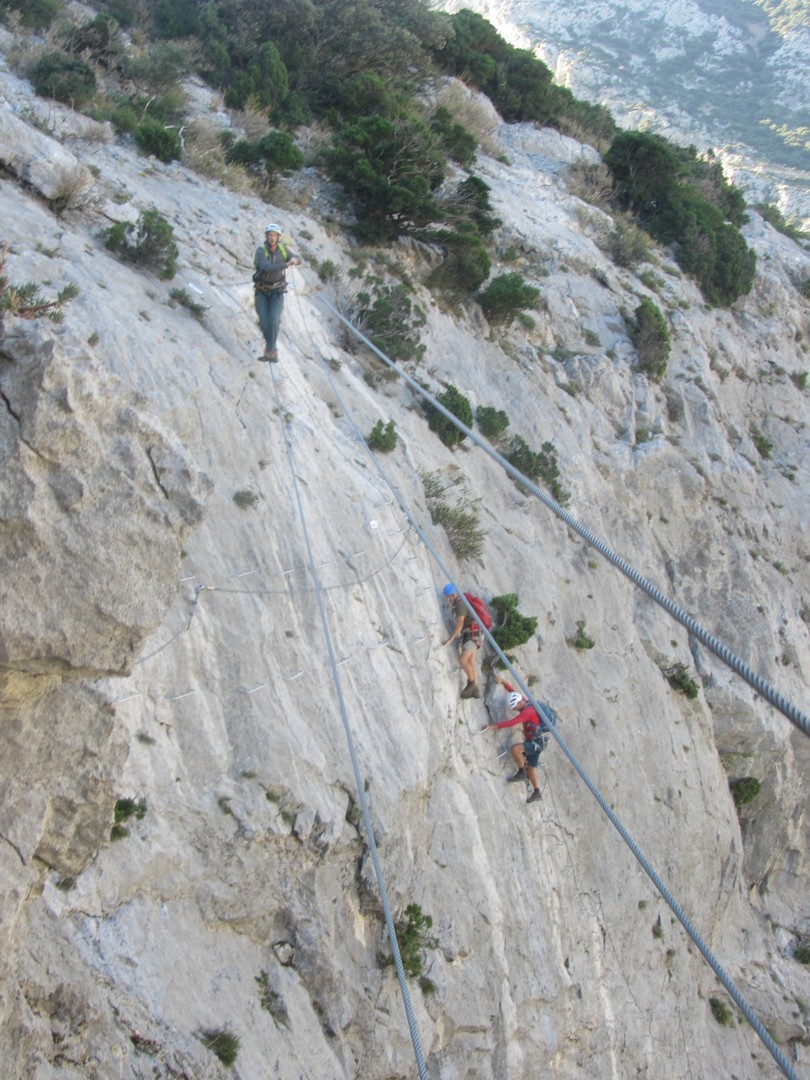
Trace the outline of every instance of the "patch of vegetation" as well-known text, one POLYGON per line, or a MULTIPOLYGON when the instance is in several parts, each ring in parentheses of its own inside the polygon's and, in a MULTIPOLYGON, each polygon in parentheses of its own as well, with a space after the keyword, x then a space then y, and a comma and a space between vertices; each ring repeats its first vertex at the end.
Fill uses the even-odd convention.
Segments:
POLYGON ((129 836, 129 831, 123 823, 133 816, 139 820, 143 819, 147 811, 147 805, 144 799, 137 801, 127 798, 116 800, 114 811, 114 824, 111 830, 110 837, 111 842, 129 836))
POLYGON ((478 144, 476 138, 466 127, 455 121, 450 111, 445 106, 439 106, 434 112, 430 122, 431 130, 437 134, 441 140, 444 150, 452 160, 465 167, 470 166, 474 159, 478 144))
POLYGON ((0 333, 2 333, 4 319, 7 314, 25 319, 46 318, 57 323, 63 320, 62 306, 78 295, 79 289, 75 284, 66 285, 57 295, 55 300, 43 300, 40 296, 40 285, 34 282, 28 282, 17 286, 10 282, 6 272, 9 244, 6 242, 0 255, 0 333))
POLYGON ((238 1055, 240 1041, 238 1036, 224 1028, 204 1030, 199 1037, 204 1046, 215 1054, 223 1065, 230 1066, 234 1064, 238 1055))
POLYGON ((345 817, 345 820, 354 827, 357 828, 362 820, 362 809, 359 803, 351 799, 350 798, 345 817))
POLYGON ((304 164, 304 156, 287 132, 280 131, 272 131, 257 141, 240 140, 232 144, 226 151, 226 159, 228 163, 242 165, 271 185, 279 173, 300 170, 304 164))
POLYGON ((492 442, 497 441, 509 425, 509 417, 505 411, 499 410, 492 406, 479 406, 476 411, 475 418, 481 433, 492 442))
POLYGON ((115 252, 126 261, 156 271, 163 280, 171 279, 176 271, 177 248, 173 239, 173 229, 169 222, 156 210, 148 210, 140 214, 136 223, 122 222, 117 223, 105 231, 105 247, 115 252))
POLYGON ((538 618, 522 616, 518 610, 518 598, 516 594, 506 594, 492 598, 490 605, 496 615, 495 622, 492 632, 493 637, 503 651, 507 652, 525 643, 536 633, 538 618))
POLYGON ((17 12, 21 28, 28 30, 41 30, 50 27, 57 15, 61 13, 64 6, 62 0, 1 0, 0 5, 0 10, 17 12))
POLYGON ((329 259, 324 259, 316 268, 320 280, 326 284, 335 284, 339 282, 341 278, 341 272, 337 263, 329 259))
POLYGON ((655 379, 660 379, 665 372, 671 349, 669 329, 665 316, 649 298, 645 298, 636 308, 634 320, 628 322, 628 330, 631 340, 637 351, 639 369, 655 379))
POLYGON ((430 506, 431 520, 444 528, 454 552, 460 561, 475 559, 482 555, 485 533, 480 527, 480 516, 476 504, 465 499, 453 506, 443 503, 434 504, 430 506))
POLYGON ((465 8, 450 18, 450 32, 433 51, 436 62, 445 73, 461 78, 487 95, 507 122, 535 121, 544 126, 552 126, 565 133, 593 143, 603 149, 617 128, 608 110, 576 99, 570 91, 553 83, 550 69, 530 51, 511 46, 485 18, 465 8))
MULTIPOLYGON (((406 974, 414 978, 419 978, 423 975, 424 951, 438 947, 438 940, 429 934, 432 924, 432 917, 423 913, 421 907, 413 902, 407 906, 403 917, 395 922, 395 930, 403 967, 406 974)), ((380 964, 384 967, 393 965, 395 960, 391 957, 380 957, 380 964)))
POLYGON ((561 484, 556 448, 550 441, 545 442, 540 451, 534 452, 520 435, 516 435, 512 439, 508 448, 504 455, 507 461, 531 481, 542 480, 554 499, 563 507, 571 497, 561 484))
POLYGON ((720 1026, 732 1026, 734 1017, 732 1012, 722 1000, 713 996, 709 1001, 711 1011, 714 1018, 720 1026))
POLYGON ((64 52, 55 51, 44 54, 30 72, 31 81, 37 94, 79 108, 94 96, 96 89, 96 79, 94 70, 89 64, 64 52))
POLYGON ((380 418, 374 426, 366 439, 367 444, 370 449, 382 452, 390 452, 395 448, 398 437, 394 421, 390 419, 385 426, 380 418))
POLYGON ((404 233, 417 231, 441 219, 442 213, 434 194, 445 178, 446 159, 434 134, 421 118, 403 111, 397 116, 373 115, 361 116, 339 127, 334 133, 332 146, 323 156, 329 177, 349 191, 358 216, 357 235, 364 241, 374 243, 389 241, 404 233))
POLYGON ((807 387, 808 377, 808 371, 803 371, 801 372, 795 372, 791 373, 790 377, 795 386, 801 391, 805 391, 807 387))
POLYGON ((491 268, 491 260, 485 243, 476 225, 468 221, 460 220, 434 233, 433 242, 440 244, 444 255, 443 261, 428 277, 425 282, 426 288, 438 290, 453 302, 475 291, 488 276, 491 268))
POLYGON ((153 119, 146 119, 135 127, 133 134, 136 144, 142 153, 153 156, 165 163, 180 159, 182 155, 182 147, 178 132, 172 128, 165 126, 161 121, 153 119))
POLYGON ((616 266, 624 268, 633 269, 650 258, 651 243, 648 234, 627 215, 616 214, 613 219, 613 226, 606 248, 616 266))
POLYGON ((125 51, 125 47, 118 21, 110 15, 102 13, 97 15, 91 21, 78 24, 70 23, 58 29, 58 40, 62 47, 71 55, 96 65, 106 72, 110 72, 118 68, 125 51))
POLYGON ((775 229, 799 243, 805 243, 810 242, 810 235, 787 221, 778 208, 772 204, 759 203, 754 207, 768 223, 775 229))
POLYGON ((660 293, 665 281, 658 274, 651 270, 645 270, 638 275, 640 281, 653 292, 660 293))
POLYGON ((50 209, 58 216, 71 212, 99 211, 104 201, 102 194, 97 190, 94 181, 88 180, 87 171, 81 164, 71 167, 59 169, 58 178, 47 201, 50 209))
POLYGON ((653 925, 652 930, 652 934, 654 938, 658 940, 663 939, 664 934, 660 914, 653 925))
POLYGON ((677 147, 656 133, 622 130, 617 134, 604 158, 613 176, 618 201, 653 238, 666 245, 675 244, 675 256, 681 268, 697 281, 707 302, 725 307, 749 291, 753 283, 756 261, 754 252, 748 248, 738 228, 745 220, 745 202, 742 194, 725 180, 721 165, 711 154, 702 160, 694 147, 677 147))
POLYGON ((289 1022, 288 1011, 282 995, 272 989, 269 984, 269 977, 267 971, 261 971, 259 976, 255 977, 259 990, 261 1007, 270 1013, 276 1022, 286 1027, 289 1022))
POLYGON ((583 158, 579 158, 570 165, 567 171, 567 180, 569 192, 577 197, 603 210, 608 210, 613 197, 613 181, 609 169, 603 163, 595 164, 583 158))
POLYGON ((478 295, 478 300, 488 321, 494 325, 508 326, 520 312, 535 306, 540 294, 539 289, 527 284, 518 272, 509 272, 498 276, 478 295))
POLYGON ((745 777, 735 779, 730 781, 729 786, 737 809, 755 800, 759 794, 761 789, 761 784, 760 780, 754 777, 745 777))
POLYGON ((691 677, 686 667, 683 663, 676 663, 664 673, 667 680, 674 689, 682 693, 689 699, 693 699, 697 697, 699 693, 699 686, 691 677))
POLYGON ((765 460, 770 458, 773 448, 773 443, 767 437, 757 430, 751 431, 751 436, 753 443, 761 457, 765 460))
POLYGON ((204 315, 207 309, 204 305, 194 300, 184 288, 174 288, 170 290, 169 295, 172 306, 178 304, 186 308, 198 321, 202 321, 204 315))
MULTIPOLYGON (((430 430, 437 434, 446 447, 452 448, 460 444, 467 437, 456 425, 429 402, 425 402, 423 406, 430 430)), ((473 417, 472 408, 468 398, 454 386, 445 383, 445 390, 436 396, 436 400, 461 421, 466 427, 471 428, 473 423, 473 417)))
POLYGON ((444 485, 438 473, 424 473, 422 477, 428 507, 432 522, 444 528, 451 546, 458 559, 462 561, 480 558, 486 534, 480 526, 479 500, 471 500, 464 491, 457 495, 453 504, 444 498, 454 485, 444 485))
POLYGON ((793 955, 795 960, 804 965, 810 965, 810 944, 806 943, 803 943, 797 947, 793 955))
POLYGON ((407 287, 403 284, 389 285, 379 278, 369 274, 365 280, 366 288, 356 294, 349 308, 348 316, 358 329, 362 331, 380 351, 399 363, 420 361, 426 348, 421 342, 421 328, 426 324, 426 317, 421 308, 412 301, 407 287))
POLYGON ((240 489, 234 493, 232 498, 237 507, 244 510, 250 508, 257 502, 259 497, 256 493, 246 489, 240 489))
POLYGON ((595 647, 595 641, 587 634, 585 628, 587 622, 583 619, 577 621, 576 628, 576 634, 570 643, 576 648, 582 650, 587 650, 595 647))

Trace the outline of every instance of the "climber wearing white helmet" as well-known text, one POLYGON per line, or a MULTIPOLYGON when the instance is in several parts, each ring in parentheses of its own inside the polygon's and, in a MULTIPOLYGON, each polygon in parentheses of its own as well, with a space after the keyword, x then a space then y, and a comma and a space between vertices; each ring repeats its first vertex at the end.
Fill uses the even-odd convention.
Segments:
POLYGON ((268 362, 278 362, 277 342, 286 289, 286 268, 300 264, 300 259, 280 242, 281 226, 274 221, 266 225, 264 242, 256 251, 254 260, 255 272, 253 278, 255 292, 254 300, 261 330, 265 340, 265 353, 258 359, 268 362))
POLYGON ((521 724, 523 725, 522 740, 512 745, 511 753, 517 767, 516 773, 508 778, 508 782, 529 781, 533 789, 527 800, 528 804, 537 801, 542 797, 538 786, 537 767, 540 755, 548 738, 548 725, 523 695, 516 691, 503 677, 500 673, 495 673, 495 679, 509 694, 507 701, 510 710, 518 710, 517 716, 499 723, 486 725, 483 730, 501 729, 521 724))

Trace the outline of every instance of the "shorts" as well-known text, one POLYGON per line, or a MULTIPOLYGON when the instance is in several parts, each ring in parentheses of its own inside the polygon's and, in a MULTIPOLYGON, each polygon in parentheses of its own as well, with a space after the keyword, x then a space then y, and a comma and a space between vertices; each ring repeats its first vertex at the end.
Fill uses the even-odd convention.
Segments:
POLYGON ((481 636, 473 636, 465 633, 462 637, 460 650, 462 654, 468 652, 479 649, 482 641, 481 636))
POLYGON ((538 763, 539 763, 540 751, 534 742, 524 742, 523 746, 525 761, 525 766, 530 767, 537 767, 538 763))
POLYGON ((531 767, 536 767, 539 762, 539 758, 545 743, 539 743, 533 740, 523 742, 523 748, 526 766, 531 767))

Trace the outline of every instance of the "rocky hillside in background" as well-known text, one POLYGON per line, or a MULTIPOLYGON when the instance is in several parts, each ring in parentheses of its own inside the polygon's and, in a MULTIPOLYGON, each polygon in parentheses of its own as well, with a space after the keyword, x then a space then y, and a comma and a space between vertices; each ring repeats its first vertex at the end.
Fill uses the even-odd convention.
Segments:
MULTIPOLYGON (((451 451, 430 432, 416 395, 349 339, 327 304, 344 304, 361 270, 412 283, 426 318, 419 375, 434 392, 449 382, 479 404, 500 408, 531 447, 553 443, 570 511, 807 712, 810 657, 807 305, 797 289, 810 272, 808 255, 753 214, 744 234, 759 256, 754 291, 729 310, 713 310, 662 251, 637 274, 615 266, 595 242, 597 219, 569 189, 569 165, 595 152, 553 132, 489 119, 489 149, 475 163, 502 221, 493 245, 494 273, 515 268, 542 291, 533 320, 496 330, 473 304, 453 310, 422 287, 438 255, 411 242, 371 251, 351 242, 343 203, 312 167, 277 185, 270 202, 225 188, 181 165, 146 160, 103 125, 41 100, 4 66, 0 72, 3 236, 11 282, 38 282, 45 297, 77 285, 61 324, 6 316, 0 354, 2 618, 0 744, 0 1072, 11 1080, 211 1077, 393 1080, 417 1074, 362 818, 340 705, 349 720, 388 895, 397 920, 412 903, 433 920, 409 993, 430 1077, 776 1077, 779 1071, 557 747, 543 756, 541 805, 527 806, 520 785, 506 785, 508 739, 479 729, 506 714, 504 694, 488 680, 484 699, 464 702, 439 597, 446 574, 426 550, 364 444, 376 422, 394 420, 399 440, 378 462, 453 577, 486 597, 515 592, 538 633, 515 652, 515 669, 558 714, 562 735, 800 1074, 810 1067, 810 970, 800 961, 810 936, 807 787, 810 742, 468 441, 451 451), (304 262, 287 297, 278 367, 260 364, 251 286, 252 250, 273 217, 304 262), (154 208, 172 224, 180 255, 171 282, 115 258, 101 231, 154 208), (666 311, 674 349, 660 384, 639 373, 625 318, 646 296, 666 311), (476 509, 482 554, 461 564, 426 503, 424 475, 442 487, 447 510, 476 509), (697 686, 694 699, 675 692, 665 676, 679 663, 697 686), (737 809, 728 781, 757 779, 759 795, 737 809), (230 1069, 216 1055, 216 1031, 239 1039, 230 1069), (62 203, 66 175, 85 199, 62 203), (324 606, 339 694, 320 617, 324 606)), ((214 127, 231 123, 215 95, 190 83, 190 107, 214 127)))
POLYGON ((570 88, 578 98, 607 105, 621 127, 651 129, 676 142, 717 151, 727 175, 745 191, 749 201, 775 204, 786 219, 807 230, 810 219, 810 114, 806 97, 810 63, 810 6, 803 2, 787 5, 757 5, 739 0, 720 2, 689 0, 663 5, 641 0, 594 4, 528 0, 443 0, 442 9, 453 12, 467 7, 482 14, 512 43, 532 50, 551 68, 556 81, 570 88))

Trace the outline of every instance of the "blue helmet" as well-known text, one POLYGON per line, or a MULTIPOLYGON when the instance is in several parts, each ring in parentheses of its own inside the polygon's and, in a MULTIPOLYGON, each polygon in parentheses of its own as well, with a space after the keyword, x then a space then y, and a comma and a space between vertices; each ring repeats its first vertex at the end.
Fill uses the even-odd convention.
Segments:
POLYGON ((443 591, 443 596, 448 597, 457 594, 457 588, 453 584, 449 583, 444 586, 443 591))

